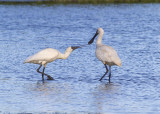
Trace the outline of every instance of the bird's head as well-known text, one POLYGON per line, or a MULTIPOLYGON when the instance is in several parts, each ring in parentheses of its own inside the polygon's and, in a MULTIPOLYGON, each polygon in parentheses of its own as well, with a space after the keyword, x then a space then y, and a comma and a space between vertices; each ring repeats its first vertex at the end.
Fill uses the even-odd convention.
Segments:
POLYGON ((80 46, 70 46, 72 47, 68 47, 66 51, 69 52, 71 52, 76 49, 80 48, 80 46))
POLYGON ((98 28, 95 34, 92 39, 88 42, 88 45, 92 44, 94 40, 98 34, 103 34, 104 32, 105 31, 101 28, 98 28))
POLYGON ((80 48, 80 46, 71 46, 71 49, 74 50, 80 48))
POLYGON ((101 28, 98 28, 96 33, 98 33, 99 35, 99 33, 103 34, 104 32, 105 31, 101 28))

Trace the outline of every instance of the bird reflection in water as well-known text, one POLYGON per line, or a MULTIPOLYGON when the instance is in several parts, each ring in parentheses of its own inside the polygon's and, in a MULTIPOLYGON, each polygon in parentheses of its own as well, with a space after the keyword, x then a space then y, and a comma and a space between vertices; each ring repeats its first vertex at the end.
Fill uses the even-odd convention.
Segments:
POLYGON ((50 81, 44 81, 38 80, 40 81, 37 81, 35 88, 34 86, 34 91, 35 91, 37 92, 35 93, 40 92, 39 96, 44 97, 44 99, 48 100, 49 102, 52 98, 53 102, 69 102, 69 100, 68 96, 71 96, 72 91, 70 86, 69 83, 64 83, 54 82, 54 83, 50 81))
POLYGON ((95 110, 97 113, 104 113, 103 110, 106 109, 106 106, 111 106, 107 104, 115 104, 112 102, 116 102, 116 99, 114 99, 114 95, 117 94, 119 89, 118 90, 119 86, 118 84, 107 82, 109 83, 101 83, 98 85, 97 86, 94 91, 93 94, 93 99, 94 97, 93 101, 93 105, 96 107, 95 110))

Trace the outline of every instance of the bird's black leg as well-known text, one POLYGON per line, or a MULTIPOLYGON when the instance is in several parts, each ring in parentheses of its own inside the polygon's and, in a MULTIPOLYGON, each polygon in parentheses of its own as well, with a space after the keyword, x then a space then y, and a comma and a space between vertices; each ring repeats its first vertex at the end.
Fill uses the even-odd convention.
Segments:
POLYGON ((38 70, 43 66, 41 64, 37 70, 38 73, 42 73, 38 70))
POLYGON ((110 84, 111 74, 111 66, 109 66, 110 73, 109 74, 109 82, 110 84))
POLYGON ((108 69, 106 64, 104 64, 106 69, 106 71, 104 75, 103 75, 99 81, 101 81, 105 76, 108 72, 108 69))
MULTIPOLYGON (((41 64, 37 70, 37 72, 42 74, 42 80, 44 81, 44 71, 43 71, 43 73, 39 71, 42 66, 41 64)), ((45 70, 43 69, 43 70, 45 70)))
MULTIPOLYGON (((46 80, 55 80, 49 75, 44 73, 45 67, 43 68, 43 72, 40 72, 39 69, 40 69, 42 65, 40 65, 40 66, 37 70, 37 72, 42 74, 43 75, 45 75, 49 78, 46 80)), ((43 76, 42 75, 42 80, 43 80, 43 76)))
POLYGON ((43 69, 43 74, 47 76, 48 77, 47 80, 55 80, 49 75, 44 73, 45 66, 43 69))
POLYGON ((45 66, 43 69, 42 76, 42 80, 44 80, 44 74, 45 66))

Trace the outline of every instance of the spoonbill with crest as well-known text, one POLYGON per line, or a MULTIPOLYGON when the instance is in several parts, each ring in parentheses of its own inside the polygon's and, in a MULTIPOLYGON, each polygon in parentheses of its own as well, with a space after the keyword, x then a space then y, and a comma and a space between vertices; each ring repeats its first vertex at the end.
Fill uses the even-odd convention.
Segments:
POLYGON ((117 53, 112 47, 102 44, 102 39, 104 32, 105 31, 101 28, 98 28, 95 35, 94 36, 88 43, 89 45, 92 44, 97 35, 99 35, 96 42, 96 56, 104 65, 106 69, 106 70, 105 74, 101 77, 99 81, 101 81, 105 76, 108 72, 108 69, 107 64, 109 67, 109 72, 110 70, 109 75, 109 81, 110 83, 111 73, 111 66, 115 65, 120 66, 121 66, 121 62, 122 63, 120 58, 119 57, 117 53))
POLYGON ((48 80, 53 80, 53 78, 49 75, 45 73, 44 74, 45 67, 46 67, 48 63, 55 61, 57 59, 67 59, 73 50, 78 49, 76 48, 81 48, 78 46, 70 46, 72 47, 68 47, 65 52, 64 54, 63 54, 57 50, 56 49, 48 48, 44 49, 33 55, 27 58, 24 62, 25 63, 29 63, 38 64, 40 65, 38 69, 37 68, 37 72, 42 74, 42 80, 44 80, 44 76, 45 74, 48 78, 48 80), (44 68, 43 66, 43 72, 39 71, 43 64, 44 68))

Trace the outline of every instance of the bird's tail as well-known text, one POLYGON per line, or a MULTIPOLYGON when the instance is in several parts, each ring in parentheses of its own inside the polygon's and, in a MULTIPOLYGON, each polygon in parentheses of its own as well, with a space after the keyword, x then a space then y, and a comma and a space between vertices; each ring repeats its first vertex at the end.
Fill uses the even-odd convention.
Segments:
POLYGON ((121 61, 119 64, 116 64, 121 67, 122 65, 121 61))
POLYGON ((23 63, 23 64, 27 63, 26 59, 23 63))
POLYGON ((23 64, 28 63, 24 61, 23 64))
POLYGON ((32 60, 31 59, 32 56, 29 57, 22 63, 26 64, 24 63, 28 63, 32 60))
POLYGON ((118 58, 116 61, 116 65, 121 67, 122 65, 122 63, 120 59, 118 58))

